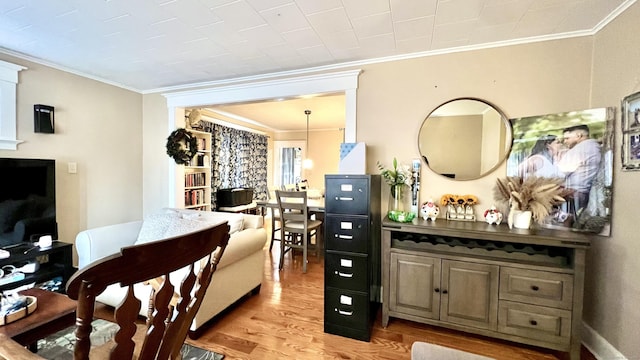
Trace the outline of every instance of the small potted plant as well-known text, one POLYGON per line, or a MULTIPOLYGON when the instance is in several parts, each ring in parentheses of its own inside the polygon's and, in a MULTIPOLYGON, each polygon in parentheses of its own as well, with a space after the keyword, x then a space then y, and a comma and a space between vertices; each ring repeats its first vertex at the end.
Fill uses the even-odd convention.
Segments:
POLYGON ((538 223, 542 223, 546 217, 550 214, 554 206, 560 205, 565 202, 564 197, 571 193, 562 186, 564 180, 559 178, 553 178, 530 176, 525 179, 518 177, 507 177, 502 179, 498 178, 494 190, 494 196, 497 204, 509 209, 508 220, 509 227, 524 228, 529 228, 532 219, 538 223))
POLYGON ((410 167, 406 165, 398 165, 397 159, 393 158, 393 168, 389 169, 385 168, 380 162, 376 163, 384 180, 390 187, 390 193, 388 211, 388 216, 391 220, 401 222, 411 222, 416 215, 410 211, 411 202, 410 195, 410 186, 412 183, 412 176, 410 167))

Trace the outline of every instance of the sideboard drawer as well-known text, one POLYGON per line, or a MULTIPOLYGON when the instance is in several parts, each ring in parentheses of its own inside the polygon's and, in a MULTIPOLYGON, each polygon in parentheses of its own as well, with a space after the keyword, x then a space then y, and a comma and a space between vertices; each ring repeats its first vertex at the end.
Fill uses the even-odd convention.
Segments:
POLYGON ((367 329, 369 321, 369 298, 367 293, 357 292, 340 289, 336 289, 329 287, 325 287, 325 320, 335 324, 339 324, 342 326, 358 329, 367 329))
POLYGON ((505 301, 500 301, 498 316, 498 331, 508 334, 566 345, 570 343, 571 323, 571 312, 566 310, 557 309, 540 306, 530 305, 505 301))
POLYGON ((553 307, 564 309, 571 309, 573 297, 573 276, 569 274, 565 274, 541 271, 507 267, 502 267, 500 271, 500 299, 553 307))
POLYGON ((329 250, 333 250, 363 253, 367 253, 369 248, 368 237, 369 219, 365 217, 334 215, 329 214, 325 216, 325 247, 329 250))
POLYGON ((368 291, 368 257, 365 255, 342 253, 326 252, 325 259, 325 285, 331 287, 365 292, 368 291))

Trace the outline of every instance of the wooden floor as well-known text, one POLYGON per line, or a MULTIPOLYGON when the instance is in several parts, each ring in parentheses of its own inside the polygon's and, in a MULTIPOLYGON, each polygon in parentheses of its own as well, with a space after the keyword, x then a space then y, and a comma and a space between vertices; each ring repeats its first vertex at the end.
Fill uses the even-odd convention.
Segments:
MULTIPOLYGON (((425 341, 490 357, 500 360, 517 360, 568 359, 567 354, 468 334, 398 319, 391 319, 387 328, 381 328, 380 310, 369 343, 324 333, 323 328, 323 262, 310 255, 307 274, 303 274, 299 254, 292 260, 291 254, 287 254, 283 271, 277 269, 279 251, 277 241, 271 254, 265 247, 267 254, 264 266, 265 274, 260 293, 243 300, 215 320, 198 340, 187 340, 194 345, 224 354, 226 360, 239 359, 380 359, 400 360, 410 359, 411 344, 415 341, 425 341)), ((583 346, 582 359, 596 360, 583 346)))

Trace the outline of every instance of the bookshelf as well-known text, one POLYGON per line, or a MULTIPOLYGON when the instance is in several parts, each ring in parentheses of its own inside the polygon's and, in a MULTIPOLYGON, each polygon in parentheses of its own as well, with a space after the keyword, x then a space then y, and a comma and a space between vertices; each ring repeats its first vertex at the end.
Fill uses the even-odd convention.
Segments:
POLYGON ((178 183, 178 193, 184 196, 178 196, 178 201, 177 205, 180 205, 180 199, 183 208, 189 209, 211 211, 211 133, 205 132, 190 129, 190 132, 197 138, 198 150, 196 154, 189 164, 180 166, 183 170, 181 179, 178 183))

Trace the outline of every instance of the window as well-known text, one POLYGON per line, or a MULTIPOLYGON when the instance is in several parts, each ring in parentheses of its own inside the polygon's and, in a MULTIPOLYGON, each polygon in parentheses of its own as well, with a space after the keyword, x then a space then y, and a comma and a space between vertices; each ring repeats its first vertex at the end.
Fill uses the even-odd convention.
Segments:
POLYGON ((276 154, 276 158, 274 162, 274 185, 278 188, 285 185, 299 183, 302 179, 302 170, 303 148, 305 143, 302 141, 274 141, 274 149, 276 154))
POLYGON ((18 72, 27 68, 21 66, 6 62, 0 60, 0 149, 11 150, 17 150, 17 144, 21 142, 17 140, 16 102, 16 85, 18 81, 18 72))

